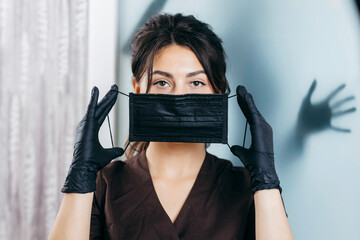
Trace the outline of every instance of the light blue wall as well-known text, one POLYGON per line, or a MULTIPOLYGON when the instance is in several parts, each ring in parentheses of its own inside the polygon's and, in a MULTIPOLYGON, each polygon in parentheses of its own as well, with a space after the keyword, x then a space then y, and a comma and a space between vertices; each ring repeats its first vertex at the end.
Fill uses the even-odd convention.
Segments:
MULTIPOLYGON (((283 189, 283 196, 291 227, 296 239, 360 239, 360 145, 360 101, 360 20, 352 2, 348 0, 315 0, 229 1, 184 0, 182 1, 166 1, 161 12, 192 14, 211 25, 216 33, 223 39, 228 58, 228 77, 233 95, 238 84, 243 84, 251 92, 260 111, 271 125, 274 132, 275 164, 283 189), (312 99, 314 103, 323 100, 327 95, 341 84, 346 82, 346 87, 335 97, 335 101, 354 95, 356 99, 343 105, 342 109, 347 109, 356 105, 357 111, 332 120, 333 125, 351 129, 351 133, 342 133, 328 129, 309 136, 301 149, 294 141, 294 131, 300 106, 314 78, 318 81, 312 99)), ((126 92, 132 91, 131 81, 130 56, 122 51, 123 46, 128 39, 137 23, 152 1, 120 1, 119 10, 119 84, 121 89, 126 92)), ((242 144, 245 121, 234 97, 229 101, 229 145, 242 144)), ((208 151, 216 155, 233 161, 234 165, 242 165, 238 158, 233 156, 226 145, 212 144, 208 151)), ((121 109, 120 117, 122 126, 128 126, 127 122, 128 102, 126 98, 119 98, 121 109)), ((128 128, 123 127, 118 138, 122 144, 128 133, 128 128)), ((247 144, 251 140, 248 133, 247 144)))

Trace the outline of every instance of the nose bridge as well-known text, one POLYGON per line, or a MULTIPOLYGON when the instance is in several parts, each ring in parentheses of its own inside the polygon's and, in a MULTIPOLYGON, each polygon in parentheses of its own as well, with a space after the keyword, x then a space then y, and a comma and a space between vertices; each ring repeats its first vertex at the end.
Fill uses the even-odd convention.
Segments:
POLYGON ((183 89, 176 88, 178 89, 176 90, 175 90, 174 94, 177 95, 187 94, 187 92, 185 88, 183 89))
POLYGON ((174 89, 174 94, 177 95, 187 94, 186 82, 185 79, 177 79, 174 89))

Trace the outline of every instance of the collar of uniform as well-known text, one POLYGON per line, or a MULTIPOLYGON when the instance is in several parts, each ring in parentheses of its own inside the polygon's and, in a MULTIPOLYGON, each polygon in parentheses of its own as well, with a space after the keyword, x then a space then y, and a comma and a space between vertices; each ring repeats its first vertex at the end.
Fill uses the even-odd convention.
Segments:
POLYGON ((207 152, 206 155, 193 186, 189 193, 174 223, 171 222, 171 220, 162 206, 156 194, 149 170, 146 157, 145 151, 140 152, 138 157, 134 163, 136 167, 140 177, 142 177, 138 190, 141 191, 141 195, 147 198, 143 203, 145 204, 145 208, 150 210, 149 214, 152 218, 155 229, 157 229, 159 233, 163 234, 164 226, 168 226, 169 231, 166 236, 162 236, 160 237, 179 236, 184 231, 196 233, 201 233, 202 226, 201 222, 201 214, 207 206, 208 200, 213 197, 213 191, 216 187, 213 182, 214 178, 212 176, 216 176, 216 168, 213 155, 207 152))

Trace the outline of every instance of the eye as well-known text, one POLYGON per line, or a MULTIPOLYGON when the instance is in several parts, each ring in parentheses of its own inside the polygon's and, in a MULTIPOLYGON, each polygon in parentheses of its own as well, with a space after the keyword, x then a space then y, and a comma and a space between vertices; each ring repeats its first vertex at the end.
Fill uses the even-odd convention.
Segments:
POLYGON ((165 81, 159 80, 161 81, 158 81, 154 83, 153 84, 153 85, 157 85, 161 87, 162 87, 166 86, 163 84, 169 84, 165 81))
POLYGON ((201 85, 207 85, 200 81, 194 81, 190 83, 194 84, 192 83, 194 83, 195 88, 196 87, 199 87, 201 85))

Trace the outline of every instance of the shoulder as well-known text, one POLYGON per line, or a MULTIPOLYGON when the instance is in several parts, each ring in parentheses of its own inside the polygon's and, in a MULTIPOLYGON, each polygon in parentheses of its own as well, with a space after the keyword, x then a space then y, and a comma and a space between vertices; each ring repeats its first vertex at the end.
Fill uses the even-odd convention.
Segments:
POLYGON ((249 172, 245 167, 241 166, 234 166, 232 162, 229 160, 223 158, 217 157, 217 156, 210 153, 208 153, 209 157, 209 159, 213 162, 217 169, 217 171, 223 172, 229 174, 240 177, 248 178, 250 177, 250 173, 249 172))
POLYGON ((140 158, 144 157, 144 154, 137 154, 126 160, 114 160, 107 165, 101 170, 98 172, 102 172, 100 174, 107 184, 111 179, 111 182, 115 181, 117 184, 119 180, 120 181, 126 180, 132 176, 129 175, 134 175, 138 170, 141 165, 142 167, 140 158))
POLYGON ((102 175, 104 178, 113 176, 113 175, 118 173, 118 172, 122 171, 126 164, 126 161, 120 160, 114 160, 107 165, 101 170, 100 170, 102 175))
POLYGON ((210 158, 216 167, 216 173, 223 179, 223 183, 228 187, 231 187, 233 190, 238 191, 250 191, 251 185, 251 177, 249 172, 245 167, 241 166, 234 166, 232 162, 229 160, 221 158, 209 153, 210 158))
POLYGON ((106 182, 111 179, 117 179, 121 176, 123 175, 127 175, 126 172, 128 172, 133 166, 139 157, 139 154, 138 154, 126 160, 114 160, 107 165, 102 169, 99 171, 101 176, 105 181, 106 182))

